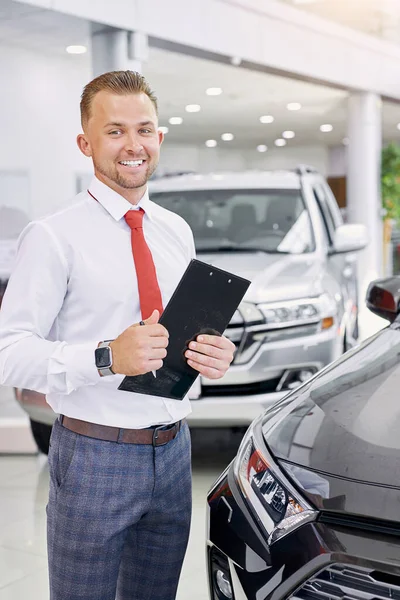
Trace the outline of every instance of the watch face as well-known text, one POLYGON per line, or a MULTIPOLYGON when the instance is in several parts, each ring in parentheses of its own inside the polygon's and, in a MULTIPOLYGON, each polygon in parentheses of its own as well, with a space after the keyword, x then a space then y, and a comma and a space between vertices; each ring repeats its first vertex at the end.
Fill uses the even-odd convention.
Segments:
POLYGON ((107 368, 111 367, 111 352, 109 347, 105 347, 101 348, 97 348, 95 351, 95 357, 96 367, 99 369, 107 368))

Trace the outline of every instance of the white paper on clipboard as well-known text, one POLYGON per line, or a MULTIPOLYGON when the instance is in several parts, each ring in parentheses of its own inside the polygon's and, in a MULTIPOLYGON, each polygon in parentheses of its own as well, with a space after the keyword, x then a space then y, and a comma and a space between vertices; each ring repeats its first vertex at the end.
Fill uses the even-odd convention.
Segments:
POLYGON ((199 375, 196 379, 191 387, 188 392, 188 398, 191 400, 196 400, 200 398, 201 394, 201 376, 199 375))

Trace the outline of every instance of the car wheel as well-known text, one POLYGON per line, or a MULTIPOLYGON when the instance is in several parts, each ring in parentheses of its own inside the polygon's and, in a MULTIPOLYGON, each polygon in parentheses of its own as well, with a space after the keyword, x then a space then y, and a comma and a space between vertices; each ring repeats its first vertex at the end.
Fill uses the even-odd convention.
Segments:
POLYGON ((50 435, 51 435, 52 427, 51 425, 45 424, 35 421, 31 419, 30 421, 31 429, 34 439, 37 445, 39 450, 43 453, 47 455, 49 451, 50 435))

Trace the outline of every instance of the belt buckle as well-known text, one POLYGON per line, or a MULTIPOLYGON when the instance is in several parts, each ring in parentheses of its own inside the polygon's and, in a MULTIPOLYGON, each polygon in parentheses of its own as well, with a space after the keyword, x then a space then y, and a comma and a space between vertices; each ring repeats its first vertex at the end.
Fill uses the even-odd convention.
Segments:
POLYGON ((162 428, 166 427, 162 425, 161 426, 154 428, 153 433, 152 439, 152 443, 153 447, 166 445, 167 444, 169 440, 163 443, 157 443, 159 430, 160 431, 164 429, 162 428))

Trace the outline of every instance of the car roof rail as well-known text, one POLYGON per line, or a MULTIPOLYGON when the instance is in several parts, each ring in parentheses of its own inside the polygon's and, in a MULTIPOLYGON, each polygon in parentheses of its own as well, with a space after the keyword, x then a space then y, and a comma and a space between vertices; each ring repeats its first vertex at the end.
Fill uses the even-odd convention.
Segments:
POLYGON ((312 173, 318 173, 319 171, 314 167, 309 165, 301 164, 296 167, 295 172, 300 175, 304 175, 312 173))

